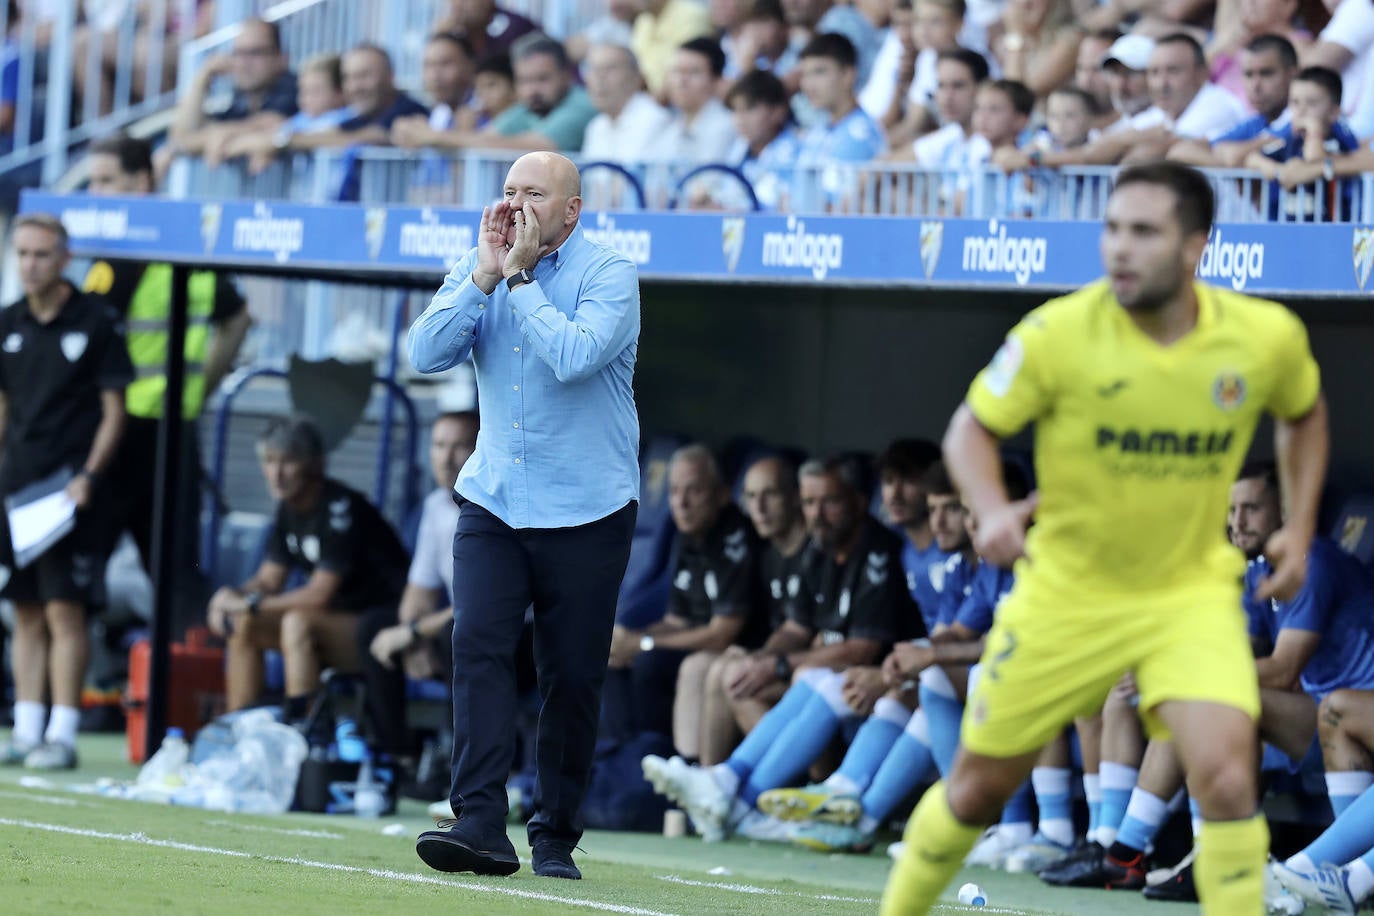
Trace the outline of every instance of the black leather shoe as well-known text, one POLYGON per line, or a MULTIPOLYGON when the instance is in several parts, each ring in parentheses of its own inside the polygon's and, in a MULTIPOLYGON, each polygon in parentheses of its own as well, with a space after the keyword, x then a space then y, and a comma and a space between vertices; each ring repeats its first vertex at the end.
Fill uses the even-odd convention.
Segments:
POLYGON ((1145 888, 1143 892, 1144 897, 1151 900, 1197 903, 1198 898, 1193 876, 1193 866, 1189 865, 1163 883, 1145 888))
POLYGON ((469 821, 459 819, 446 828, 422 832, 417 840, 416 851, 420 858, 430 867, 442 872, 471 872, 481 875, 509 876, 520 868, 514 847, 501 826, 484 828, 469 821))
POLYGON ((580 880, 582 875, 572 858, 572 850, 564 844, 548 841, 535 842, 532 852, 532 863, 535 874, 539 876, 575 880, 580 880))

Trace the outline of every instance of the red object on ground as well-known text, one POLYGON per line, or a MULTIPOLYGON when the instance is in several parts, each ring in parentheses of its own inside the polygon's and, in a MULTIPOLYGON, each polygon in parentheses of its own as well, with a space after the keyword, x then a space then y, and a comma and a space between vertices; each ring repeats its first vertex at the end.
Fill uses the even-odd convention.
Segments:
MULTIPOLYGON (((168 703, 167 727, 180 727, 189 742, 201 726, 223 712, 225 696, 224 650, 207 646, 210 634, 202 627, 187 630, 185 642, 171 644, 170 696, 168 703)), ((128 687, 124 703, 126 718, 127 751, 129 762, 140 764, 144 762, 149 673, 151 649, 147 640, 140 640, 130 648, 128 687)))

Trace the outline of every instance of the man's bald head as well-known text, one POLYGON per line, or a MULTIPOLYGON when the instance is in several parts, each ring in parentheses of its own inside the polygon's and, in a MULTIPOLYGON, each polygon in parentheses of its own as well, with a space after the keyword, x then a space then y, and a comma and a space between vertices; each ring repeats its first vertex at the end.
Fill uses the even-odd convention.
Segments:
POLYGON ((547 151, 538 151, 523 155, 513 164, 507 176, 503 194, 504 200, 514 211, 530 206, 539 225, 540 241, 540 257, 557 248, 575 230, 582 206, 580 175, 575 164, 565 156, 547 151))
POLYGON ((521 156, 513 166, 511 172, 515 173, 517 167, 523 163, 541 170, 545 180, 567 198, 581 197, 581 187, 580 174, 577 167, 569 158, 557 153, 546 151, 536 151, 521 156))

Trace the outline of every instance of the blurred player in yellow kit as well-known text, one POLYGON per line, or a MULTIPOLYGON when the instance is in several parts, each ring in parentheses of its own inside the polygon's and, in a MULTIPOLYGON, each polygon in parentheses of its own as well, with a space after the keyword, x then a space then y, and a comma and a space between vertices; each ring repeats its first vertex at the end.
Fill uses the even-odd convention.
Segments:
POLYGON ((1188 167, 1166 162, 1124 169, 1109 200, 1100 248, 1108 277, 1034 310, 1014 328, 989 366, 977 376, 945 435, 945 457, 966 504, 978 519, 977 553, 1000 566, 1015 563, 1016 587, 999 609, 964 716, 959 754, 946 781, 927 792, 907 826, 905 851, 890 875, 883 914, 927 913, 983 829, 1029 774, 1040 748, 1075 717, 1094 712, 1123 671, 1135 671, 1142 713, 1153 734, 1174 736, 1204 818, 1195 873, 1204 914, 1258 916, 1269 832, 1257 809, 1257 680, 1240 599, 1244 559, 1224 536, 1229 489, 1246 455, 1262 412, 1272 414, 1287 519, 1263 550, 1274 566, 1261 597, 1291 597, 1303 582, 1328 452, 1328 415, 1302 321, 1281 306, 1193 280, 1211 228, 1214 200, 1207 178, 1188 167), (1028 499, 1010 502, 1001 484, 999 442, 1032 423, 1039 490, 1028 499))

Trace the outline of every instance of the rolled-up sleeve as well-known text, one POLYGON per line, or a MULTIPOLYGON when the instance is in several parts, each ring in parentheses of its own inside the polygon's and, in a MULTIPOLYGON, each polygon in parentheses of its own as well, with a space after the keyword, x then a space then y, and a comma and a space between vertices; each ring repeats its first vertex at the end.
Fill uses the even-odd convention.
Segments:
POLYGON ((471 281, 471 273, 477 257, 474 250, 460 260, 449 274, 425 311, 412 325, 407 339, 407 352, 412 365, 418 372, 427 373, 442 371, 459 364, 469 356, 480 329, 481 319, 491 299, 471 281))
POLYGON ((636 267, 627 258, 615 257, 600 265, 587 280, 571 317, 566 315, 553 305, 537 282, 527 284, 510 293, 509 299, 538 355, 549 367, 561 383, 575 382, 590 377, 608 364, 638 337, 640 318, 640 297, 636 267))

